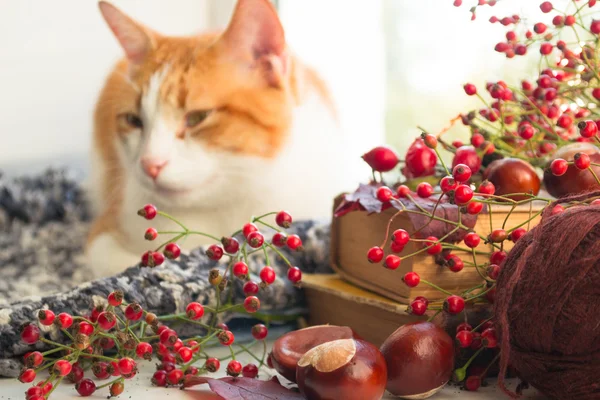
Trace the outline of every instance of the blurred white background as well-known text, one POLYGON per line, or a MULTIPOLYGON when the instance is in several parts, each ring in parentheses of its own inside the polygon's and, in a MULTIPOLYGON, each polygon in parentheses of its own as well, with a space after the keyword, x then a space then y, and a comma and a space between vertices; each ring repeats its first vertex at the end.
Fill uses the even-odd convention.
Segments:
MULTIPOLYGON (((402 152, 417 133, 416 124, 435 131, 445 126, 449 119, 477 103, 463 94, 462 85, 471 80, 481 88, 485 81, 502 78, 509 80, 519 71, 532 68, 525 60, 508 60, 493 51, 494 44, 503 39, 506 28, 487 22, 491 15, 505 16, 515 14, 540 16, 538 0, 502 0, 494 7, 481 7, 476 21, 471 22, 468 8, 477 0, 465 0, 463 7, 455 8, 449 0, 278 0, 277 5, 292 48, 324 75, 336 97, 344 126, 355 142, 354 150, 358 155, 386 139, 402 152)), ((90 144, 93 108, 97 94, 110 67, 121 55, 121 51, 99 14, 95 0, 21 0, 2 3, 0 15, 0 138, 0 169, 17 170, 37 168, 51 164, 72 164, 85 165, 90 144)), ((113 0, 116 4, 138 20, 166 34, 191 34, 208 28, 223 27, 229 18, 235 0, 113 0)), ((554 0, 555 7, 567 6, 572 0, 554 0)))

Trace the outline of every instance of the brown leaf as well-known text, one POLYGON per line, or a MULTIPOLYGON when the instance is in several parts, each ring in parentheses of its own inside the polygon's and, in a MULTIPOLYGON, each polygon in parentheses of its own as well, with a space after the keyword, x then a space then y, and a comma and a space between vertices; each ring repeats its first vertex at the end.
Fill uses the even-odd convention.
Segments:
POLYGON ((190 387, 207 383, 212 391, 220 396, 225 400, 304 400, 303 396, 299 393, 288 389, 277 383, 272 380, 266 381, 257 380, 259 379, 224 377, 226 378, 214 379, 205 377, 191 376, 185 376, 183 387, 190 387))
POLYGON ((376 198, 376 194, 377 186, 372 185, 360 184, 358 189, 353 193, 347 194, 344 196, 344 200, 338 207, 335 212, 335 216, 339 217, 348 213, 349 212, 359 210, 364 210, 370 213, 378 213, 382 211, 383 203, 376 198))

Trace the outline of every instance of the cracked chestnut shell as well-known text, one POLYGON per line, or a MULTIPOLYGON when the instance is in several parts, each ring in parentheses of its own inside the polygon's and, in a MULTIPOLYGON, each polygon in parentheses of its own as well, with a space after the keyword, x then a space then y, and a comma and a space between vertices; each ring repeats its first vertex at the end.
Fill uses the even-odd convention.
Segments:
MULTIPOLYGON (((561 176, 554 176, 548 167, 554 159, 561 158, 566 160, 572 162, 576 153, 583 153, 588 154, 592 163, 600 163, 600 149, 593 144, 585 143, 573 143, 562 147, 558 149, 549 162, 544 174, 543 181, 547 192, 553 196, 558 198, 577 193, 599 189, 598 184, 590 171, 586 170, 580 170, 573 165, 569 165, 566 173, 561 176)), ((591 166, 592 170, 600 177, 600 167, 595 166, 591 166)))
POLYGON ((444 387, 451 377, 454 367, 454 343, 451 337, 441 328, 431 322, 417 322, 403 325, 388 337, 381 347, 381 351, 386 360, 388 375, 387 389, 390 393, 405 399, 425 399, 432 396, 444 387))
POLYGON ((384 393, 387 379, 387 371, 385 359, 379 349, 371 343, 358 339, 341 339, 321 344, 306 352, 298 362, 296 380, 300 391, 307 400, 379 400, 384 393))
POLYGON ((271 353, 269 355, 269 359, 272 364, 274 369, 287 379, 296 383, 296 372, 297 364, 300 359, 305 353, 313 348, 326 342, 342 339, 358 338, 354 331, 348 327, 329 325, 318 325, 290 332, 280 337, 274 342, 271 353))

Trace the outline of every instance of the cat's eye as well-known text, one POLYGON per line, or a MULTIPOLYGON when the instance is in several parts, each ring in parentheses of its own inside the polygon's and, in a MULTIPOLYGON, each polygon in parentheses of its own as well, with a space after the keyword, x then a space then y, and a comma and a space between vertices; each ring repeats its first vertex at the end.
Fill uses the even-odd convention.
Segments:
POLYGON ((138 115, 131 113, 126 113, 125 116, 125 120, 128 125, 134 128, 138 128, 139 129, 143 128, 143 123, 141 119, 138 115))
POLYGON ((193 111, 188 113, 185 118, 185 124, 187 128, 191 128, 195 127, 201 123, 206 120, 206 119, 210 114, 212 110, 196 110, 198 111, 193 111))

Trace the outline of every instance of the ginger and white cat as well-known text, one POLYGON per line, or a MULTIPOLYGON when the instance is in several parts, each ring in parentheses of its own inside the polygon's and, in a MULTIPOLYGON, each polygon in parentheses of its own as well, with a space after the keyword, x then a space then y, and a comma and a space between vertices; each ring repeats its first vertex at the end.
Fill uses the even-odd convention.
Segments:
MULTIPOLYGON (((114 274, 138 263, 142 253, 154 247, 142 237, 147 227, 152 226, 160 230, 175 230, 177 226, 163 218, 147 221, 135 214, 144 204, 151 203, 181 220, 189 227, 220 236, 233 233, 253 215, 285 209, 297 219, 330 216, 334 195, 356 186, 359 158, 349 158, 329 92, 318 75, 292 54, 286 43, 283 29, 275 10, 268 0, 239 0, 229 25, 223 33, 178 37, 164 36, 133 20, 110 3, 99 2, 101 13, 127 56, 118 63, 108 77, 97 103, 93 144, 93 199, 97 214, 88 243, 87 256, 98 276, 114 274)), ((189 237, 183 244, 186 250, 208 242, 200 237, 189 237)))

